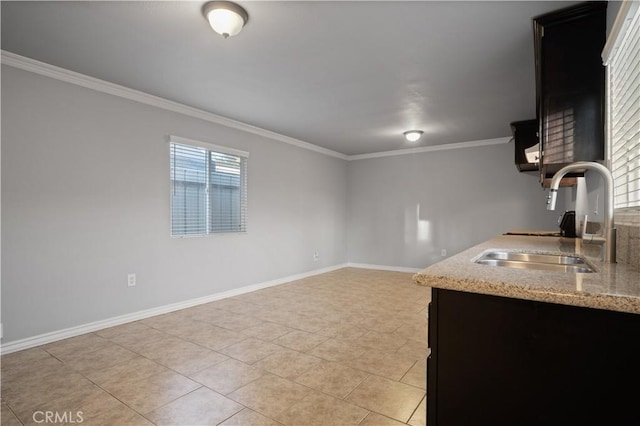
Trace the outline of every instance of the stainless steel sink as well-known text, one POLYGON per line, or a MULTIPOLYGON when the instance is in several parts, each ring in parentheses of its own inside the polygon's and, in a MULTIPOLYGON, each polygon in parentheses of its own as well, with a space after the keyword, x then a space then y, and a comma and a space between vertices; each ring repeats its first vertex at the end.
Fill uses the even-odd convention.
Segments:
POLYGON ((483 265, 508 267, 519 269, 533 269, 559 272, 582 273, 590 273, 597 271, 584 257, 574 255, 558 254, 550 254, 526 252, 496 251, 483 252, 483 254, 473 261, 483 265))
POLYGON ((485 254, 483 258, 491 259, 526 262, 545 263, 568 265, 581 264, 585 264, 584 258, 575 255, 553 254, 530 253, 526 252, 491 251, 485 254))

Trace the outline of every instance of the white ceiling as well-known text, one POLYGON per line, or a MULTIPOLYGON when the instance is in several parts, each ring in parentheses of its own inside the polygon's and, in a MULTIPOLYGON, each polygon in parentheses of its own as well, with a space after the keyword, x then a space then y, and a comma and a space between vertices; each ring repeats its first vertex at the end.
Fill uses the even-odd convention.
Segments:
POLYGON ((249 23, 239 35, 226 40, 212 31, 201 13, 202 2, 147 1, 143 2, 92 1, 88 2, 2 2, 1 49, 181 103, 349 155, 510 136, 509 122, 535 118, 535 97, 532 17, 577 2, 477 1, 388 1, 329 2, 325 1, 238 1, 250 13, 249 23), (426 132, 416 145, 404 141, 402 131, 415 128, 426 132))

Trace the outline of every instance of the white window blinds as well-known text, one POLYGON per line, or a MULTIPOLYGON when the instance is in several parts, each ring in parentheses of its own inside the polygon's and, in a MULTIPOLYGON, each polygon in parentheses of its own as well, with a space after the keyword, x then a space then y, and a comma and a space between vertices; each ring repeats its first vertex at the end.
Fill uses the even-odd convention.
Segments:
POLYGON ((226 148, 196 142, 181 138, 172 137, 170 143, 171 207, 171 235, 177 236, 200 235, 218 233, 245 232, 247 221, 247 167, 248 153, 226 148))
POLYGON ((609 91, 609 137, 611 166, 615 187, 615 208, 625 208, 640 207, 640 10, 638 1, 623 3, 603 55, 608 69, 609 91))

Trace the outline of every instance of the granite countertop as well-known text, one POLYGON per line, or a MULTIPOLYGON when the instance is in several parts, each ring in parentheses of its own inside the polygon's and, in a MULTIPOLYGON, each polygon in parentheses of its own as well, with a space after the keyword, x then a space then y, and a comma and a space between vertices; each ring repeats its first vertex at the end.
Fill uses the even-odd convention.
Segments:
POLYGON ((640 269, 627 264, 605 264, 599 260, 600 246, 584 245, 579 238, 569 238, 542 236, 503 235, 494 238, 428 267, 413 276, 415 284, 438 288, 514 298, 640 314, 640 269), (596 273, 575 273, 557 272, 482 265, 472 261, 487 250, 530 251, 546 253, 578 254, 586 257, 596 269, 596 273))

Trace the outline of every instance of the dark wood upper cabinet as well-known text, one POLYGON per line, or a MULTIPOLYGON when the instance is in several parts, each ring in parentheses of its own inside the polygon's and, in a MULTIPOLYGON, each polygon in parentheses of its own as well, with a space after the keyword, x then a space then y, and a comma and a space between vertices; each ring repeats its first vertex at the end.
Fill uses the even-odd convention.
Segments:
POLYGON ((606 40, 606 2, 587 2, 533 18, 536 76, 536 100, 540 145, 540 181, 545 187, 549 178, 563 166, 578 161, 595 161, 604 159, 605 70, 600 56, 606 40))

